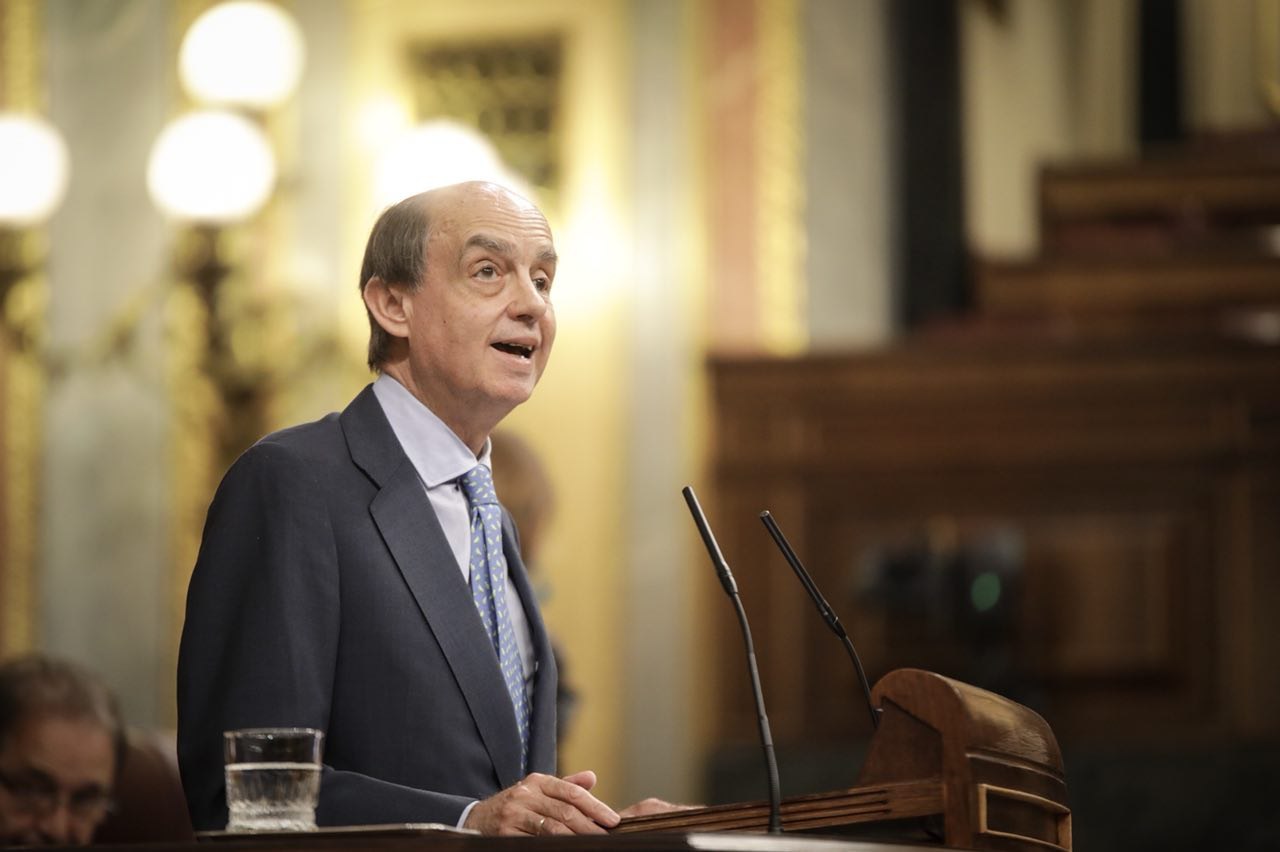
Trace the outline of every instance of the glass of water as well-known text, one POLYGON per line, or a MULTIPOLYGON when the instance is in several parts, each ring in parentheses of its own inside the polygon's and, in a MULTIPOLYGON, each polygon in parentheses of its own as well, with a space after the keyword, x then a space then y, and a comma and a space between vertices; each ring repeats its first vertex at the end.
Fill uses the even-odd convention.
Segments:
POLYGON ((309 728, 256 728, 224 732, 225 781, 229 817, 228 832, 307 831, 316 829, 315 815, 320 785, 323 732, 309 728))

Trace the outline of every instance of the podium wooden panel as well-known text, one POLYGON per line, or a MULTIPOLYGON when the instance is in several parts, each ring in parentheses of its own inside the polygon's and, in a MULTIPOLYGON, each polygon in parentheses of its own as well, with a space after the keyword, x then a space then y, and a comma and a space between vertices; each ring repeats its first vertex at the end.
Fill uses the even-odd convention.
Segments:
POLYGON ((933 847, 916 844, 789 836, 781 837, 717 833, 687 833, 545 837, 493 838, 405 826, 389 827, 375 831, 296 833, 273 835, 248 835, 215 843, 149 844, 89 847, 101 850, 148 852, 311 852, 456 852, 623 852, 926 852, 933 847))
MULTIPOLYGON (((873 689, 873 702, 884 711, 856 786, 847 790, 789 798, 781 804, 784 831, 841 831, 876 825, 880 834, 913 819, 946 847, 1013 852, 1068 852, 1072 849, 1071 824, 1062 759, 1055 737, 1044 719, 1028 709, 987 691, 925 671, 904 668, 887 674, 873 689)), ((704 808, 625 820, 614 834, 646 831, 731 830, 764 831, 768 821, 768 804, 761 802, 704 808)))

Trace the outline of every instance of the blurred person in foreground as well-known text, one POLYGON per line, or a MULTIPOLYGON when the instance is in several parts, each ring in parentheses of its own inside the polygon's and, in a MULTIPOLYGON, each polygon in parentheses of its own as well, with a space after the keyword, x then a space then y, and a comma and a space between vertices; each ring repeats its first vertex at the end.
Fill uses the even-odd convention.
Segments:
MULTIPOLYGON (((509 515, 498 505, 491 480, 489 434, 510 411, 530 397, 548 361, 557 328, 551 295, 558 257, 543 213, 527 200, 493 183, 465 183, 415 195, 387 209, 371 229, 359 284, 370 322, 369 366, 380 375, 342 413, 269 435, 245 453, 228 471, 212 502, 189 591, 178 673, 179 760, 195 829, 222 829, 226 819, 221 743, 225 729, 307 725, 327 732, 317 820, 320 825, 435 822, 504 835, 604 833, 621 815, 590 794, 597 778, 590 770, 556 778, 555 702, 557 671, 509 515)), ((648 799, 621 814, 655 812, 666 804, 648 799)))
POLYGON ((125 749, 125 731, 114 697, 101 681, 89 672, 71 663, 31 654, 0 665, 0 845, 87 845, 111 808, 113 791, 125 749))

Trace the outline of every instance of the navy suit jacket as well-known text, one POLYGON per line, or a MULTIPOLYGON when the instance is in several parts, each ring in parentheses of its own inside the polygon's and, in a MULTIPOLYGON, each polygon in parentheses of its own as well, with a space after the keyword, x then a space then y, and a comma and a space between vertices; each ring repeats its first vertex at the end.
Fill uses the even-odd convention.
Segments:
MULTIPOLYGON (((515 717, 494 650, 415 469, 403 451, 369 386, 342 413, 266 436, 229 469, 210 506, 199 556, 190 584, 178 665, 178 741, 180 768, 195 829, 222 829, 227 819, 223 781, 222 731, 245 727, 308 726, 327 732, 318 819, 321 826, 433 820, 454 825, 466 805, 520 781, 520 746, 515 717)), ((504 511, 503 538, 506 561, 528 617, 537 664, 533 682, 528 770, 554 773, 556 668, 510 520, 504 511)))

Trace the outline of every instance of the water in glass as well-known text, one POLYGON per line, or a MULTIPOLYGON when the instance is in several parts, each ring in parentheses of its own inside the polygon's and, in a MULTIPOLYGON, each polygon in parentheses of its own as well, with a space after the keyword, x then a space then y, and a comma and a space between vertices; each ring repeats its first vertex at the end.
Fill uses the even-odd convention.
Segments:
POLYGON ((226 788, 229 813, 228 831, 303 831, 316 829, 315 808, 319 790, 321 769, 319 765, 310 762, 267 762, 230 764, 225 767, 226 788))

